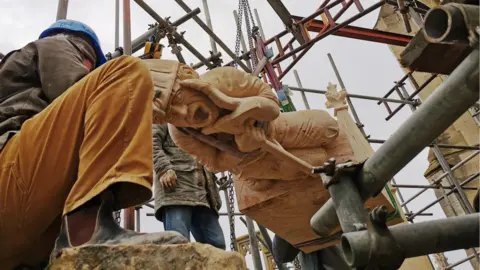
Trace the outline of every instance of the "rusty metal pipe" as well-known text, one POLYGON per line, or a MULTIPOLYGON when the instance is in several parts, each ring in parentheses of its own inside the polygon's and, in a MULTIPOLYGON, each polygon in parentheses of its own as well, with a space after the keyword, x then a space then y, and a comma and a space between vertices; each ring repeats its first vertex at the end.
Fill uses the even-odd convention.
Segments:
MULTIPOLYGON (((431 42, 435 43, 456 41, 457 42, 468 43, 468 31, 465 19, 465 15, 462 10, 452 5, 443 5, 431 9, 426 15, 424 23, 424 29, 423 29, 426 39, 431 42)), ((471 16, 477 19, 477 24, 478 26, 479 8, 474 6, 471 9, 468 5, 464 5, 463 10, 467 9, 470 12, 476 13, 476 16, 471 16)))

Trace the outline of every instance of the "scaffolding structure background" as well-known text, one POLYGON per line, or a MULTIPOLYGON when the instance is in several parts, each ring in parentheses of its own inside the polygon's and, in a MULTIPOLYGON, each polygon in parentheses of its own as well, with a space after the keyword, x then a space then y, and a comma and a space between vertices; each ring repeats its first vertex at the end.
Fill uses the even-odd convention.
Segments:
MULTIPOLYGON (((334 35, 399 46, 405 46, 411 40, 409 36, 350 26, 349 24, 386 4, 395 6, 400 10, 405 8, 405 2, 380 1, 370 7, 364 8, 359 0, 339 0, 335 1, 325 0, 314 13, 306 17, 292 16, 279 0, 268 1, 285 25, 287 29, 266 40, 258 11, 254 9, 255 19, 249 18, 253 24, 259 27, 259 34, 256 40, 248 33, 248 42, 255 42, 253 47, 247 48, 243 33, 239 32, 243 51, 238 57, 213 31, 207 0, 203 0, 203 12, 207 23, 198 17, 198 9, 192 10, 181 0, 174 0, 187 12, 184 17, 173 23, 162 18, 142 0, 134 0, 159 23, 158 27, 165 31, 172 50, 180 62, 185 62, 179 47, 182 45, 196 56, 200 62, 192 66, 199 68, 205 66, 213 68, 221 64, 221 55, 216 46, 220 46, 233 60, 226 65, 236 65, 248 72, 252 72, 256 64, 264 68, 259 74, 264 80, 271 83, 276 91, 283 91, 288 95, 290 91, 300 92, 304 108, 309 109, 311 105, 305 93, 325 94, 326 90, 303 88, 298 72, 293 70, 297 86, 282 87, 281 80, 313 46, 317 42, 330 35, 334 35), (204 56, 178 32, 176 27, 192 17, 199 25, 211 38, 211 49, 210 56, 204 56), (265 52, 273 42, 276 46, 277 55, 265 60, 261 58, 261 52, 265 52), (353 4, 358 13, 339 23, 339 19, 353 4), (282 67, 281 62, 291 57, 293 59, 286 67, 282 67), (291 36, 284 46, 280 39, 285 36, 291 36), (319 33, 311 39, 309 31, 319 33), (335 14, 332 10, 334 7, 342 5, 335 14), (316 18, 325 18, 327 23, 316 18)), ((391 179, 392 187, 397 189, 396 196, 409 222, 413 223, 416 217, 434 215, 425 211, 443 200, 449 201, 448 206, 457 214, 451 202, 452 198, 459 202, 465 213, 472 213, 474 209, 464 193, 475 188, 464 186, 473 181, 478 181, 479 173, 474 174, 461 182, 454 176, 453 172, 468 163, 480 153, 480 147, 468 145, 449 145, 433 142, 430 146, 444 173, 427 185, 402 184, 402 179, 391 179), (436 189, 443 191, 443 196, 431 202, 421 202, 425 206, 417 212, 410 211, 409 204, 419 200, 420 194, 436 189), (472 154, 451 167, 440 149, 466 150, 472 154), (403 193, 412 189, 418 192, 407 198, 403 193)), ((384 140, 371 138, 366 133, 352 100, 357 99, 377 101, 377 105, 383 105, 388 113, 384 121, 388 121, 405 108, 413 112, 422 104, 417 95, 436 78, 434 74, 420 86, 412 76, 414 72, 409 72, 399 80, 381 97, 356 94, 349 94, 347 99, 351 114, 357 125, 371 144, 382 144, 384 140), (407 80, 414 86, 413 92, 408 92, 407 80)), ((119 0, 116 0, 115 39, 115 51, 110 55, 110 59, 125 53, 129 55, 142 48, 146 37, 154 32, 151 30, 132 41, 130 33, 130 0, 123 0, 123 19, 124 43, 123 48, 119 48, 119 0)), ((229 178, 222 178, 224 182, 220 184, 225 196, 224 202, 228 204, 227 213, 220 213, 220 217, 229 216, 231 232, 231 249, 235 248, 234 216, 242 216, 241 213, 234 212, 233 188, 229 178)), ((139 230, 141 221, 140 207, 125 210, 124 227, 139 230)), ((412 17, 421 19, 426 12, 425 6, 416 1, 410 1, 408 7, 412 17)), ((480 263, 478 251, 473 250, 473 254, 453 263, 443 266, 442 269, 450 269, 470 260, 475 260, 480 263)), ((335 73, 337 81, 342 89, 347 89, 332 56, 328 54, 330 64, 335 73)), ((67 17, 68 0, 59 0, 57 20, 67 17)), ((480 106, 478 102, 469 111, 476 123, 480 126, 480 106)), ((253 253, 255 269, 262 269, 259 256, 253 253)), ((245 223, 249 228, 249 235, 253 237, 254 231, 248 218, 245 223)), ((152 200, 143 205, 153 209, 152 200)), ((411 31, 409 23, 405 20, 405 27, 411 31)), ((240 17, 234 11, 237 22, 240 17)), ((283 268, 297 267, 290 265, 282 267, 283 268)), ((116 218, 121 219, 118 212, 116 218)), ((268 243, 262 243, 270 248, 268 243)), ((238 2, 248 3, 242 0, 238 2)))

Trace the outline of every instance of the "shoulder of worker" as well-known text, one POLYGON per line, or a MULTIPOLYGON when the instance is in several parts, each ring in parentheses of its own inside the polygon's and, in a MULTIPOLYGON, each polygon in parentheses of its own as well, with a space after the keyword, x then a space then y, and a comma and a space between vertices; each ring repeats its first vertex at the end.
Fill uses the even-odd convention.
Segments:
MULTIPOLYGON (((37 40, 27 45, 27 47, 30 45, 35 48, 38 53, 41 57, 49 57, 53 55, 64 54, 67 58, 68 56, 79 59, 82 63, 84 59, 88 59, 91 63, 95 63, 96 57, 95 51, 90 43, 85 39, 78 36, 67 34, 60 34, 48 37, 37 40)), ((56 59, 54 56, 52 59, 56 59)))

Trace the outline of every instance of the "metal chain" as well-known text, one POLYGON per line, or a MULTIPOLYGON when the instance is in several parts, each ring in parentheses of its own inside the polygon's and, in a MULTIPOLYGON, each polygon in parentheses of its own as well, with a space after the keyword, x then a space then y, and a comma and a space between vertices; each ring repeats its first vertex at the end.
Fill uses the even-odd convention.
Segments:
POLYGON ((256 28, 255 22, 250 8, 248 0, 243 0, 244 2, 243 8, 244 7, 245 20, 247 31, 247 35, 248 39, 251 58, 252 71, 253 70, 255 70, 258 59, 257 60, 254 44, 254 39, 253 32, 254 28, 256 28), (252 25, 250 27, 250 23, 251 21, 252 25))
POLYGON ((256 27, 255 21, 254 21, 252 12, 250 8, 248 0, 244 0, 244 3, 246 12, 248 12, 250 19, 252 22, 252 29, 256 27))
POLYGON ((294 267, 295 270, 301 270, 301 266, 298 256, 294 259, 293 263, 294 267))
MULTIPOLYGON (((247 30, 247 36, 249 45, 250 55, 251 60, 252 70, 255 70, 256 66, 256 58, 255 49, 253 43, 253 39, 252 30, 250 26, 250 20, 248 16, 248 12, 247 7, 245 4, 244 6, 245 22, 247 30)), ((244 3, 246 3, 246 0, 244 0, 244 3)))
POLYGON ((224 192, 227 210, 227 213, 229 213, 230 236, 230 248, 233 252, 237 250, 235 230, 234 207, 234 202, 235 204, 234 197, 235 199, 234 193, 233 180, 232 175, 229 171, 228 176, 225 176, 222 172, 222 177, 216 180, 216 184, 218 185, 220 190, 224 192))
POLYGON ((117 224, 120 225, 121 221, 121 210, 117 210, 119 211, 114 211, 114 218, 117 224))
POLYGON ((243 7, 242 9, 243 0, 239 0, 238 9, 238 16, 236 24, 237 28, 236 38, 235 49, 235 56, 234 67, 236 67, 239 65, 237 64, 240 60, 240 44, 242 32, 241 26, 242 28, 243 7))
POLYGON ((234 207, 235 199, 233 181, 232 175, 229 171, 228 177, 229 185, 227 189, 228 191, 228 197, 229 201, 227 203, 227 207, 228 207, 231 214, 229 218, 230 230, 230 248, 233 252, 237 250, 235 230, 235 220, 234 211, 235 211, 234 207))

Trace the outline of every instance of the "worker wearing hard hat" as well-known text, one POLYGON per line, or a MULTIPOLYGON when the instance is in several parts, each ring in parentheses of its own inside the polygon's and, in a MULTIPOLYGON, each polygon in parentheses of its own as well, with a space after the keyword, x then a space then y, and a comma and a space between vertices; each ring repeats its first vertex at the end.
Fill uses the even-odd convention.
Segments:
POLYGON ((41 34, 38 40, 6 55, 0 64, 0 262, 1 269, 10 269, 19 265, 37 265, 49 255, 57 256, 62 248, 87 244, 120 244, 125 241, 132 243, 184 243, 188 240, 175 231, 152 234, 142 234, 120 228, 113 220, 112 211, 141 203, 150 199, 153 177, 152 154, 152 113, 153 85, 150 72, 138 58, 124 56, 107 63, 95 33, 85 24, 70 20, 62 20, 55 23, 41 34))

